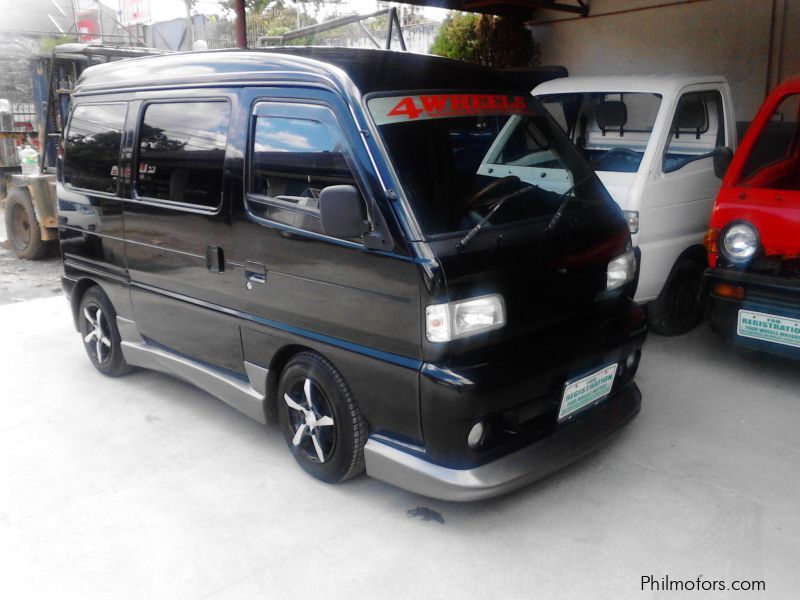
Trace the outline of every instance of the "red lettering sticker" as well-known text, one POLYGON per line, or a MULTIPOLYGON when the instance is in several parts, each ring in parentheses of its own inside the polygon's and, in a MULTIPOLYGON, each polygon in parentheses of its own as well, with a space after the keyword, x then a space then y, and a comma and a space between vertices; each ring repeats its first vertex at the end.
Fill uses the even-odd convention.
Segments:
POLYGON ((447 104, 447 97, 443 95, 424 95, 420 97, 425 111, 429 113, 438 113, 445 112, 447 104))
POLYGON ((388 116, 401 116, 406 115, 410 119, 416 119, 424 111, 418 108, 411 97, 405 97, 388 113, 388 116))
POLYGON ((519 95, 493 94, 422 94, 402 97, 387 97, 375 98, 369 101, 370 108, 378 124, 411 120, 467 116, 525 114, 529 114, 529 98, 519 95))

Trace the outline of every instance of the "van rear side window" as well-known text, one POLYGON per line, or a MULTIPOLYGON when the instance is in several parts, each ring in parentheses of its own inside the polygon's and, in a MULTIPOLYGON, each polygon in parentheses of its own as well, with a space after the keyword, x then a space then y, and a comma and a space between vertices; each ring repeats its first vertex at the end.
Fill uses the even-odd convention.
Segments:
POLYGON ((225 101, 207 101, 203 102, 180 102, 156 103, 146 106, 139 134, 137 193, 141 197, 209 208, 217 208, 221 202, 224 157, 230 113, 229 104, 225 101))
POLYGON ((65 151, 62 174, 64 186, 113 194, 118 192, 118 167, 120 146, 127 108, 127 104, 87 104, 78 106, 73 111, 65 141, 65 151))

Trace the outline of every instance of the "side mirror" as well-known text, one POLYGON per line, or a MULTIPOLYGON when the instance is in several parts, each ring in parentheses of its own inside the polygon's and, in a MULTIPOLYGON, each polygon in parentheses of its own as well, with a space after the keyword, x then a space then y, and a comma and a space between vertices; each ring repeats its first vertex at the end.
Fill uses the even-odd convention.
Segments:
POLYGON ((364 202, 358 190, 353 185, 335 185, 324 188, 321 192, 319 198, 319 205, 322 229, 325 235, 343 239, 361 237, 364 232, 365 210, 364 202))
POLYGON ((732 160, 734 154, 732 148, 721 146, 716 146, 713 152, 713 163, 715 175, 719 180, 723 178, 732 160))

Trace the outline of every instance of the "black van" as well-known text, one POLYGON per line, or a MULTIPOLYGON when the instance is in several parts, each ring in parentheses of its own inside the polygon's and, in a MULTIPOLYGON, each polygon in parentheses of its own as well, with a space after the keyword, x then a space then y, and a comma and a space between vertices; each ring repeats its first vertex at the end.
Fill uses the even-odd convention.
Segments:
POLYGON ((93 67, 83 73, 74 96, 59 169, 59 223, 65 290, 90 359, 100 372, 117 377, 135 366, 156 369, 186 379, 262 423, 277 419, 296 461, 314 477, 334 483, 362 472, 417 493, 463 501, 500 494, 536 479, 586 453, 639 411, 641 396, 633 380, 647 328, 640 307, 632 301, 637 271, 625 219, 588 166, 538 101, 494 71, 445 59, 389 51, 306 48, 174 54, 93 67))

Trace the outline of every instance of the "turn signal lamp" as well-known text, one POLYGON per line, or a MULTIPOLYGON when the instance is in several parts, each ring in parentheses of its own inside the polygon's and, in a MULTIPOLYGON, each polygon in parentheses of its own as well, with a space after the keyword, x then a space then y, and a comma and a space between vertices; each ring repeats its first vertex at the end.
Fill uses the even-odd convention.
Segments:
POLYGON ((724 283, 716 283, 713 288, 713 292, 716 296, 739 300, 743 300, 745 296, 745 291, 743 287, 724 283))
POLYGON ((707 251, 712 254, 719 254, 718 234, 719 232, 718 230, 713 228, 709 228, 706 233, 704 237, 704 244, 707 251))

